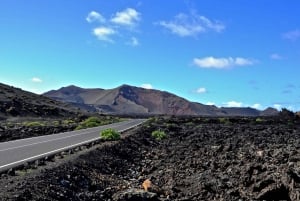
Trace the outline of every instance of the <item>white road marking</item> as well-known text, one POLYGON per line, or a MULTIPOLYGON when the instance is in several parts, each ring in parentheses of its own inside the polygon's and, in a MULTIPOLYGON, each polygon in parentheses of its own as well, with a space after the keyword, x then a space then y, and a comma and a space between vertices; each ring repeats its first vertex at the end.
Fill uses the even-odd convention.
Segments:
MULTIPOLYGON (((21 164, 25 162, 36 160, 45 156, 49 156, 49 155, 61 152, 65 150, 68 150, 72 148, 80 146, 84 144, 86 144, 90 142, 97 141, 95 140, 101 139, 100 136, 96 138, 95 138, 82 142, 72 145, 61 148, 54 150, 41 154, 37 155, 24 159, 7 164, 0 166, 0 172, 1 170, 1 169, 6 168, 10 166, 15 166, 13 165, 21 164)), ((144 122, 141 122, 137 124, 127 128, 119 131, 119 132, 123 132, 130 129, 135 127, 138 126, 144 122)))
POLYGON ((91 132, 83 132, 85 133, 76 134, 78 135, 67 136, 59 138, 52 139, 50 140, 42 141, 34 143, 24 145, 20 146, 13 147, 5 149, 0 150, 0 152, 9 150, 21 148, 33 145, 45 143, 58 140, 64 139, 68 138, 82 135, 90 133, 91 132))
MULTIPOLYGON (((21 139, 11 141, 1 142, 1 144, 14 143, 16 143, 22 141, 26 141, 36 138, 44 138, 48 137, 52 135, 56 135, 56 136, 68 134, 74 133, 82 131, 83 130, 73 130, 75 131, 70 131, 54 134, 47 135, 35 137, 33 137, 21 139)), ((99 127, 92 127, 90 128, 83 129, 87 131, 88 130, 96 130, 99 127)), ((121 124, 125 122, 118 122, 113 124, 115 124, 115 126, 119 126, 117 125, 121 124)), ((108 124, 109 125, 105 125, 99 126, 100 127, 104 127, 110 125, 108 124)))
POLYGON ((90 142, 94 141, 98 139, 100 139, 100 137, 99 137, 86 141, 72 145, 58 149, 48 152, 34 156, 24 159, 17 161, 1 166, 0 165, 0 169, 13 165, 28 161, 29 161, 40 158, 41 157, 53 154, 59 152, 76 147, 81 145, 86 144, 90 142))
MULTIPOLYGON (((34 143, 24 145, 20 146, 13 147, 5 149, 1 149, 0 152, 9 150, 21 148, 33 145, 45 143, 58 140, 74 137, 82 135, 88 134, 92 132, 94 132, 98 129, 94 128, 89 128, 91 129, 87 129, 88 131, 79 133, 80 134, 66 136, 58 138, 42 141, 41 141, 34 143), (91 131, 88 130, 93 130, 91 131)), ((109 128, 114 128, 120 125, 115 125, 112 127, 109 128)))

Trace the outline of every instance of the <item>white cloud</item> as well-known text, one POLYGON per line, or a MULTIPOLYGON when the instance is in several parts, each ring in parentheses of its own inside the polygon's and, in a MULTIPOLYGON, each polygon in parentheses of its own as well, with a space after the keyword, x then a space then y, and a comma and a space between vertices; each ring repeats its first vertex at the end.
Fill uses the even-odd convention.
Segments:
POLYGON ((189 14, 187 14, 181 13, 175 16, 173 20, 167 21, 161 21, 156 24, 158 24, 171 31, 172 33, 177 35, 181 37, 186 37, 191 36, 195 37, 201 33, 211 30, 216 32, 220 32, 224 30, 225 29, 225 25, 220 22, 216 21, 212 21, 204 16, 200 16, 196 12, 189 14))
POLYGON ((153 86, 151 84, 147 83, 146 84, 142 84, 141 87, 147 89, 153 89, 153 86))
POLYGON ((199 88, 195 91, 197 92, 195 93, 202 94, 207 92, 206 88, 202 87, 199 88))
POLYGON ((238 57, 234 59, 233 60, 230 56, 230 58, 228 58, 234 67, 235 66, 240 66, 251 65, 255 64, 253 63, 255 62, 249 59, 238 57))
POLYGON ((282 35, 284 39, 289 39, 287 40, 295 41, 300 38, 300 30, 297 29, 297 30, 290 31, 285 33, 282 35))
POLYGON ((168 29, 173 33, 177 35, 182 37, 191 36, 195 36, 202 32, 206 31, 205 30, 203 27, 199 26, 195 26, 186 24, 186 25, 181 24, 177 24, 173 22, 167 22, 163 21, 159 23, 162 27, 163 26, 168 29))
POLYGON ((111 36, 117 33, 116 32, 114 29, 107 27, 98 27, 93 30, 93 34, 100 40, 110 42, 115 42, 109 37, 111 36))
POLYGON ((132 46, 135 47, 140 45, 139 41, 136 37, 132 37, 128 43, 127 44, 132 46))
POLYGON ((99 13, 95 11, 91 11, 86 18, 86 21, 90 23, 94 22, 98 21, 96 22, 104 23, 106 21, 104 17, 99 13))
POLYGON ((270 55, 270 58, 274 60, 280 60, 284 58, 280 55, 276 53, 274 53, 270 55))
POLYGON ((132 26, 136 25, 139 20, 140 22, 140 16, 141 14, 134 9, 132 8, 128 8, 120 12, 117 12, 113 18, 112 17, 111 22, 115 23, 116 24, 127 26, 132 26))
POLYGON ((106 18, 96 11, 92 11, 87 15, 86 19, 88 23, 97 22, 101 25, 93 28, 92 34, 96 36, 99 40, 113 43, 119 39, 124 39, 124 44, 134 46, 138 46, 140 41, 135 37, 126 37, 132 32, 136 32, 136 26, 141 19, 141 14, 132 8, 128 8, 124 10, 111 15, 111 18, 106 18))
POLYGON ((31 80, 32 82, 37 83, 41 83, 43 81, 41 79, 37 77, 33 77, 31 80))
POLYGON ((243 103, 241 102, 234 101, 230 101, 222 104, 224 105, 222 106, 229 107, 242 107, 243 105, 243 103))
POLYGON ((215 103, 213 102, 207 102, 206 105, 215 105, 215 103))
POLYGON ((203 68, 215 68, 220 69, 229 68, 235 66, 240 66, 253 65, 254 63, 255 62, 249 59, 239 57, 233 58, 232 57, 224 58, 204 57, 206 58, 194 58, 193 63, 197 66, 203 68))
POLYGON ((282 109, 282 105, 278 104, 274 104, 273 107, 278 110, 281 110, 282 109))
POLYGON ((252 108, 257 109, 262 109, 262 105, 258 103, 254 104, 250 107, 252 108))

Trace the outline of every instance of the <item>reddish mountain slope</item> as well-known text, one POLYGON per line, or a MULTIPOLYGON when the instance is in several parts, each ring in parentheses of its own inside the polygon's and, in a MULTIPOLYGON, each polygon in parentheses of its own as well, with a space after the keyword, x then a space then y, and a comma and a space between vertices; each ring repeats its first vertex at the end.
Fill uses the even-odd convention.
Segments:
POLYGON ((258 116, 262 112, 251 108, 218 108, 214 106, 203 105, 203 104, 192 102, 168 92, 151 89, 146 89, 127 85, 123 85, 113 89, 103 90, 105 89, 85 89, 74 86, 64 87, 60 89, 47 92, 44 95, 54 99, 66 102, 88 106, 93 108, 98 111, 103 113, 126 114, 157 114, 180 115, 198 115, 221 116, 227 115, 242 116, 258 116))

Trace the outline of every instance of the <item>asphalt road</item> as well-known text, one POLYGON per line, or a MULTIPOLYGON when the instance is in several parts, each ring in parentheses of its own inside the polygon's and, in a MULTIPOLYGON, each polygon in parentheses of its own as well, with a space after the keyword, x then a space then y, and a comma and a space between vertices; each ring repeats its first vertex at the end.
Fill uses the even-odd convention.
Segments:
POLYGON ((100 131, 108 128, 112 128, 120 132, 124 131, 137 126, 145 121, 144 119, 135 119, 126 121, 103 126, 81 130, 56 134, 24 139, 0 143, 0 172, 13 168, 28 162, 32 161, 67 150, 100 139, 100 131))

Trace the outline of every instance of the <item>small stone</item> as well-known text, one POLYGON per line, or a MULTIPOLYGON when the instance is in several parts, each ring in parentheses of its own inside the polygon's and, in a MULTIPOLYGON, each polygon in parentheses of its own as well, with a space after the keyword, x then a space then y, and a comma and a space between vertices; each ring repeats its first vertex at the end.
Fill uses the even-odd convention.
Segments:
POLYGON ((264 153, 264 151, 260 150, 256 152, 257 156, 262 157, 264 153))
POLYGON ((143 187, 145 191, 149 191, 147 190, 152 187, 152 182, 148 179, 146 179, 142 184, 143 187))

